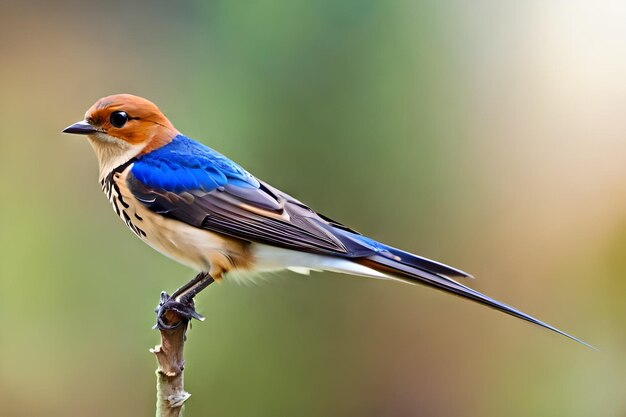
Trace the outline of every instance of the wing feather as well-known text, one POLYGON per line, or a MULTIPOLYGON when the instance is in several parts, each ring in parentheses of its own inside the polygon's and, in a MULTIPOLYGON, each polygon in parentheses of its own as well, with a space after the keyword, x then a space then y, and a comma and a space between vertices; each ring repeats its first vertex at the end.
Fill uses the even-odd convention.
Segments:
POLYGON ((453 276, 469 276, 463 272, 439 263, 389 247, 366 237, 334 220, 317 213, 293 197, 257 179, 238 165, 213 150, 180 134, 169 144, 139 158, 134 163, 127 178, 128 188, 142 204, 152 211, 199 228, 203 228, 239 239, 305 252, 349 258, 360 258, 377 255, 393 259, 405 265, 438 274, 453 276))
MULTIPOLYGON (((331 232, 329 223, 320 217, 313 211, 298 204, 293 204, 288 196, 284 195, 277 196, 266 193, 262 187, 255 189, 247 188, 242 192, 240 187, 232 186, 219 188, 209 192, 195 190, 185 195, 151 188, 130 174, 127 181, 130 191, 147 207, 157 213, 171 217, 197 227, 203 228, 241 239, 270 244, 287 248, 322 253, 349 256, 354 255, 346 244, 331 232)), ((354 248, 363 250, 361 245, 353 244, 354 248)))

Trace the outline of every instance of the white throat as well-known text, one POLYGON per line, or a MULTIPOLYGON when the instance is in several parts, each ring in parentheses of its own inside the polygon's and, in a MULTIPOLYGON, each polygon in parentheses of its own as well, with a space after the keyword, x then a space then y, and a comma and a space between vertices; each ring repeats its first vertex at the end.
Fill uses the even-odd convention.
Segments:
POLYGON ((139 154, 145 146, 144 144, 133 145, 127 142, 101 132, 88 136, 88 139, 96 154, 99 164, 99 181, 103 180, 112 170, 127 162, 139 154))

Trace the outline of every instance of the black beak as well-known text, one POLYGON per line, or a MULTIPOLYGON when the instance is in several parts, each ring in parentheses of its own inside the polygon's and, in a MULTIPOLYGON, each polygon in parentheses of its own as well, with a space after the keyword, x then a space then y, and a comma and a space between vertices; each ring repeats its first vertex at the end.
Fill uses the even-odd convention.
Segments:
POLYGON ((86 135, 91 134, 98 132, 99 131, 92 126, 84 120, 69 126, 62 131, 63 133, 78 134, 86 135))

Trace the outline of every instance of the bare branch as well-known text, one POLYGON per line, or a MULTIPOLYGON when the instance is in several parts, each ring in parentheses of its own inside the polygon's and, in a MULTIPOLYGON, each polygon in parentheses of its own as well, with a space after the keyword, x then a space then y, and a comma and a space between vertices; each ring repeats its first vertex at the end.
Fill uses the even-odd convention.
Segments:
POLYGON ((185 364, 183 355, 187 329, 192 318, 203 319, 195 310, 193 298, 215 280, 207 273, 201 273, 174 293, 171 297, 166 293, 162 291, 157 314, 157 323, 155 327, 159 329, 161 337, 161 343, 150 350, 156 357, 158 364, 157 373, 157 394, 156 417, 177 417, 181 415, 184 402, 191 396, 184 388, 184 368, 185 364))
POLYGON ((173 329, 166 329, 160 330, 161 336, 161 344, 150 350, 156 355, 158 364, 157 375, 157 398, 156 417, 178 417, 181 413, 183 404, 191 395, 184 390, 184 359, 183 355, 185 336, 189 321, 174 311, 170 310, 163 314, 163 319, 167 324, 175 326, 173 329))

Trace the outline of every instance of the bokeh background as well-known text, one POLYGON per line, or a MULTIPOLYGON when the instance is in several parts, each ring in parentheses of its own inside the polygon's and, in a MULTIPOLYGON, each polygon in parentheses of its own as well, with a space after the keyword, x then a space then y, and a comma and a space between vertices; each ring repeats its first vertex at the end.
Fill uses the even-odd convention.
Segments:
POLYGON ((600 354, 545 330, 460 299, 423 288, 325 273, 305 277, 285 272, 248 286, 226 281, 199 296, 198 305, 208 321, 194 324, 186 351, 187 416, 625 416, 626 407, 626 4, 621 1, 252 1, 37 2, 2 0, 0 19, 0 315, 0 413, 4 416, 136 416, 153 414, 155 360, 147 349, 159 341, 152 312, 161 290, 173 290, 194 274, 146 247, 115 216, 98 186, 95 156, 85 140, 59 133, 101 96, 127 91, 154 100, 181 131, 225 153, 259 176, 331 216, 375 238, 470 271, 479 278, 469 284, 600 347, 600 354))

